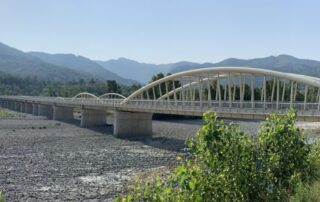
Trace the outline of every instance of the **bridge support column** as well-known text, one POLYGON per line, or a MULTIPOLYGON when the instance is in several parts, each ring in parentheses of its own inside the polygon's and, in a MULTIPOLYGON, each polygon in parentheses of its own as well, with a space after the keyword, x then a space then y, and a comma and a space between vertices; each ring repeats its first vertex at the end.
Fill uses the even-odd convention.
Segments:
POLYGON ((25 112, 28 113, 32 114, 33 111, 33 107, 31 103, 25 103, 25 112))
POLYGON ((25 112, 25 103, 20 103, 20 112, 25 112))
POLYGON ((82 113, 81 120, 81 127, 88 127, 99 126, 106 125, 106 112, 103 110, 98 110, 86 109, 82 109, 81 112, 82 113))
POLYGON ((15 106, 14 110, 16 111, 20 111, 20 103, 19 102, 15 102, 15 106))
POLYGON ((39 114, 39 104, 32 104, 32 114, 36 116, 40 115, 39 114))
POLYGON ((152 113, 142 113, 117 111, 115 115, 114 126, 114 132, 113 132, 116 137, 124 138, 129 137, 151 137, 152 135, 152 113))
POLYGON ((106 121, 107 125, 113 125, 114 123, 114 115, 108 114, 106 117, 106 121))
POLYGON ((3 108, 8 108, 8 105, 9 101, 4 101, 3 108))
POLYGON ((39 116, 45 116, 49 119, 52 119, 53 117, 53 109, 51 105, 47 105, 39 104, 39 116))
POLYGON ((54 106, 53 109, 53 120, 55 120, 68 121, 73 120, 74 116, 73 115, 73 108, 67 107, 62 107, 54 106))
POLYGON ((14 102, 12 101, 10 101, 10 110, 14 110, 14 102))

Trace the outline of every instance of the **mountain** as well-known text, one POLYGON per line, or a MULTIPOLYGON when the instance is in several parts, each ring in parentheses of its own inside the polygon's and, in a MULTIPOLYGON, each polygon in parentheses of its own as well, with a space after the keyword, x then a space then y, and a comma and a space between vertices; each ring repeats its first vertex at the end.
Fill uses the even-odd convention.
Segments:
POLYGON ((320 62, 315 60, 301 59, 288 55, 271 56, 262 58, 248 59, 244 59, 230 58, 217 63, 196 63, 185 61, 175 63, 161 64, 154 64, 142 63, 132 60, 124 58, 115 59, 104 61, 94 61, 84 57, 71 54, 51 54, 40 52, 32 52, 26 53, 8 46, 4 44, 0 43, 0 71, 13 75, 22 76, 27 76, 36 77, 42 80, 57 81, 68 81, 82 79, 88 80, 94 78, 100 81, 111 80, 115 80, 119 83, 129 85, 134 84, 139 82, 144 83, 148 83, 151 79, 153 75, 160 73, 173 73, 206 67, 233 66, 241 66, 269 69, 278 71, 302 74, 320 77, 320 62))
POLYGON ((124 58, 120 58, 118 59, 114 59, 106 61, 95 61, 106 69, 113 72, 126 78, 135 79, 143 83, 147 83, 151 78, 154 75, 161 72, 163 73, 167 73, 170 68, 170 64, 158 65, 154 64, 140 63, 136 61, 124 58))
POLYGON ((123 77, 134 79, 134 78, 143 83, 149 82, 152 76, 160 72, 165 73, 175 73, 195 69, 209 67, 234 66, 245 67, 261 68, 284 72, 294 73, 320 77, 320 61, 311 60, 305 59, 301 59, 288 55, 281 55, 277 56, 272 56, 261 58, 250 59, 244 60, 246 59, 229 58, 217 63, 196 63, 184 61, 182 62, 163 64, 153 64, 141 63, 131 60, 124 58, 120 58, 116 60, 100 61, 95 61, 99 64, 109 70, 118 74, 123 77))
POLYGON ((192 66, 181 66, 173 68, 169 71, 172 73, 205 67, 233 66, 261 68, 273 70, 277 71, 294 73, 320 77, 320 61, 311 60, 307 59, 299 59, 295 57, 288 55, 281 55, 277 56, 271 56, 263 58, 250 59, 246 60, 242 59, 230 58, 217 63, 208 63, 200 64, 192 66))
POLYGON ((78 80, 79 78, 88 79, 90 78, 84 73, 77 71, 64 67, 46 63, 40 59, 32 56, 14 48, 8 46, 0 42, 0 71, 13 75, 24 76, 36 77, 43 80, 54 81, 63 81, 78 80))
POLYGON ((84 72, 85 73, 91 77, 101 81, 110 80, 115 80, 119 83, 130 85, 138 82, 134 80, 134 77, 132 80, 121 77, 111 71, 108 70, 97 63, 89 59, 82 56, 78 56, 71 54, 51 54, 40 52, 29 52, 28 54, 34 57, 36 57, 47 63, 60 66, 64 66, 76 71, 84 72))
POLYGON ((166 74, 171 70, 169 69, 175 68, 180 66, 187 67, 192 66, 196 66, 197 64, 198 63, 186 62, 181 62, 165 64, 160 64, 158 65, 156 64, 140 63, 136 61, 124 58, 120 58, 118 59, 114 59, 106 61, 95 61, 99 64, 108 70, 113 72, 121 76, 126 78, 135 79, 141 82, 142 83, 147 83, 151 80, 152 76, 161 72, 166 74))

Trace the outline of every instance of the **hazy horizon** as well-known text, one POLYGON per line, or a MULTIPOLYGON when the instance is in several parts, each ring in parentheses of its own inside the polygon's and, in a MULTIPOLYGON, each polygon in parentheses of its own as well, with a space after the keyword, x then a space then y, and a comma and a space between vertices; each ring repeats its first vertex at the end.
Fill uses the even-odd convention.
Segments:
POLYGON ((258 58, 286 54, 301 58, 320 60, 319 52, 320 42, 317 38, 320 33, 320 27, 316 26, 320 17, 319 8, 320 4, 315 0, 300 1, 296 0, 272 1, 265 0, 259 1, 200 1, 184 1, 180 0, 168 1, 131 1, 127 0, 115 1, 61 1, 33 0, 29 1, 4 0, 0 1, 0 23, 6 26, 0 32, 0 41, 10 46, 26 52, 37 51, 51 53, 70 53, 83 56, 95 60, 103 60, 116 59, 122 57, 145 63, 160 64, 182 61, 203 62, 218 62, 229 57, 245 59, 258 58))

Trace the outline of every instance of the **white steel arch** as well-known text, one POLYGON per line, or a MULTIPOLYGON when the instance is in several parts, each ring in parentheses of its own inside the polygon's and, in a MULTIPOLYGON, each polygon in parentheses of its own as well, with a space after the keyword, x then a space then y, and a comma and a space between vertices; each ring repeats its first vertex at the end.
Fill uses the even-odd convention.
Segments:
POLYGON ((126 99, 126 97, 120 94, 116 93, 108 93, 104 94, 98 97, 101 99, 106 99, 110 98, 119 99, 126 99))
POLYGON ((230 106, 232 106, 232 102, 238 100, 241 104, 246 101, 244 95, 249 89, 251 96, 249 99, 253 108, 258 99, 266 109, 268 103, 275 101, 278 109, 279 103, 284 102, 286 97, 290 94, 289 106, 293 106, 294 102, 299 98, 304 97, 304 108, 308 102, 318 102, 320 108, 319 96, 320 92, 320 79, 309 76, 275 71, 257 68, 243 67, 211 67, 177 73, 160 79, 149 84, 136 91, 120 103, 124 106, 133 101, 154 100, 160 101, 164 99, 174 101, 185 102, 189 101, 194 102, 196 99, 200 105, 205 101, 210 103, 214 98, 219 104, 223 101, 228 101, 230 106), (215 95, 212 95, 212 88, 215 91, 215 95), (304 89, 300 89, 302 86, 304 89))
POLYGON ((79 99, 94 99, 99 100, 101 99, 93 94, 86 92, 82 92, 78 94, 73 97, 72 96, 72 100, 79 99))
POLYGON ((62 97, 56 97, 55 100, 60 101, 58 100, 63 101, 66 99, 62 97))

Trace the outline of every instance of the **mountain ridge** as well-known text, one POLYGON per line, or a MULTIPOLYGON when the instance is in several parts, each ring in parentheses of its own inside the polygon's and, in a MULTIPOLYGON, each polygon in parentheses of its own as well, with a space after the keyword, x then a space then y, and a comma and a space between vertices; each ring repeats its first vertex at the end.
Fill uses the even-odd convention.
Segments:
POLYGON ((19 50, 6 45, 0 42, 0 70, 7 73, 14 75, 34 76, 44 80, 55 81, 72 80, 80 78, 89 79, 85 74, 63 67, 55 65, 48 64, 37 58, 31 56, 19 50))
POLYGON ((80 55, 76 55, 68 53, 67 54, 63 53, 51 54, 43 52, 28 52, 27 54, 31 55, 35 57, 39 58, 45 62, 48 63, 61 66, 65 66, 73 70, 84 72, 91 75, 91 77, 96 79, 100 81, 111 80, 115 80, 120 83, 128 85, 139 83, 133 79, 128 79, 121 77, 113 72, 108 70, 104 68, 100 65, 90 59, 80 55))
POLYGON ((183 71, 208 67, 229 66, 233 66, 248 67, 269 69, 271 70, 301 74, 302 73, 306 75, 312 76, 316 76, 320 77, 320 61, 313 60, 309 59, 300 59, 296 57, 289 55, 285 54, 281 54, 277 56, 269 56, 260 58, 246 59, 233 58, 228 58, 219 62, 213 63, 208 62, 204 63, 198 63, 185 61, 175 62, 177 63, 158 64, 142 63, 122 57, 122 58, 108 60, 106 61, 95 61, 102 66, 118 74, 127 78, 138 78, 139 82, 145 83, 149 82, 152 76, 158 73, 175 73, 183 71), (118 65, 113 63, 119 62, 120 60, 122 64, 126 61, 131 61, 126 64, 118 65), (135 64, 133 68, 128 63, 135 64))
POLYGON ((146 63, 140 62, 123 57, 116 59, 107 60, 103 61, 99 60, 92 60, 83 56, 73 54, 63 53, 52 54, 41 52, 24 52, 1 43, 0 44, 0 71, 15 75, 36 76, 44 80, 55 81, 66 81, 82 79, 88 80, 93 78, 99 81, 110 80, 115 80, 120 83, 127 85, 137 84, 139 82, 143 84, 150 82, 153 75, 160 73, 166 74, 207 67, 230 66, 261 68, 284 72, 294 73, 320 77, 320 61, 308 59, 302 59, 286 54, 249 59, 242 59, 233 57, 214 63, 208 62, 204 63, 200 63, 185 61, 180 61, 175 63, 159 64, 146 63))

